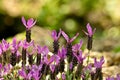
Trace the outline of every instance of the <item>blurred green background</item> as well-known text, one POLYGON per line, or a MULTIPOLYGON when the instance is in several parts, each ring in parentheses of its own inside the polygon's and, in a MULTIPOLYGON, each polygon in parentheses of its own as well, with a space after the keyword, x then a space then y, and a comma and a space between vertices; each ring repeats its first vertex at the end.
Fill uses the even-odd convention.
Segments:
POLYGON ((120 42, 120 0, 0 0, 0 39, 5 38, 11 37, 15 35, 24 31, 25 31, 25 29, 22 24, 21 21, 21 16, 25 16, 27 18, 33 17, 34 18, 37 20, 37 24, 35 25, 41 26, 39 27, 52 30, 54 29, 59 30, 59 28, 63 29, 63 30, 71 36, 72 36, 77 32, 79 32, 81 37, 83 37, 85 36, 82 30, 86 30, 86 24, 89 23, 90 23, 92 27, 97 29, 94 38, 95 36, 95 38, 97 42, 94 43, 98 46, 102 45, 101 46, 103 47, 99 47, 109 51, 111 48, 111 46, 115 46, 114 47, 113 51, 118 52, 120 51, 120 42), (96 44, 98 43, 99 45, 96 44))

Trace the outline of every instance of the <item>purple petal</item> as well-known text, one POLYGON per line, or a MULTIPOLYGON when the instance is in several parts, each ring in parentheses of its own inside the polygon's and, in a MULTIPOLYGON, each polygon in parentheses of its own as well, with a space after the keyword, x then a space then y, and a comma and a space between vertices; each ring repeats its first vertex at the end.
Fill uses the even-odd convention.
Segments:
POLYGON ((83 41, 81 39, 80 42, 78 45, 79 45, 78 48, 80 49, 82 47, 83 41))
POLYGON ((104 62, 104 57, 102 56, 100 60, 101 64, 105 63, 104 62))
POLYGON ((74 37, 70 39, 70 44, 72 42, 78 37, 79 33, 77 33, 74 37))
POLYGON ((89 23, 87 25, 87 30, 90 36, 94 35, 93 34, 92 29, 89 23))
POLYGON ((20 70, 19 69, 18 73, 21 77, 26 78, 27 76, 27 74, 26 74, 24 69, 20 70))
POLYGON ((33 24, 34 20, 35 19, 32 18, 28 19, 27 24, 28 28, 29 27, 33 24))
POLYGON ((0 72, 2 68, 3 67, 1 63, 0 64, 0 72))
POLYGON ((26 21, 24 17, 22 17, 22 22, 27 29, 26 21))
POLYGON ((27 25, 28 27, 27 28, 29 29, 35 25, 36 21, 35 19, 35 22, 33 18, 31 18, 27 21, 27 25))
POLYGON ((52 72, 53 73, 55 69, 55 65, 50 65, 50 69, 52 72))
POLYGON ((54 40, 57 40, 57 33, 54 29, 52 32, 52 36, 54 40))
POLYGON ((118 73, 117 75, 117 79, 115 80, 120 80, 120 75, 118 73))
POLYGON ((73 67, 73 64, 72 61, 69 65, 70 71, 73 67))
POLYGON ((69 38, 67 34, 63 31, 62 30, 62 34, 64 38, 65 38, 67 42, 69 42, 69 38))
POLYGON ((58 37, 56 38, 60 38, 60 36, 62 32, 61 28, 58 34, 58 37))
POLYGON ((62 73, 62 80, 66 80, 66 78, 65 73, 62 73))

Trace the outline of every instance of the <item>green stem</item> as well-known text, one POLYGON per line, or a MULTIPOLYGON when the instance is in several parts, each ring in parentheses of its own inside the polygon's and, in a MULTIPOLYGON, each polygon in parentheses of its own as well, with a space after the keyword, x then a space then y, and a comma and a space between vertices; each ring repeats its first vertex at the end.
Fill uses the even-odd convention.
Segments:
POLYGON ((88 66, 90 55, 90 50, 88 50, 88 54, 87 63, 88 66))

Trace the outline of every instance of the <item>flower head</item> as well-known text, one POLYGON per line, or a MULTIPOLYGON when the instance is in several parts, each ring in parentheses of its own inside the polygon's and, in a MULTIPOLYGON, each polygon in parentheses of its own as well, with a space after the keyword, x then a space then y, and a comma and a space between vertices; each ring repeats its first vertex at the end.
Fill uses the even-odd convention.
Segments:
POLYGON ((95 27, 93 31, 92 29, 89 23, 88 23, 86 27, 87 27, 87 32, 84 31, 84 32, 87 36, 92 37, 93 34, 95 33, 96 29, 95 27))
POLYGON ((14 53, 17 51, 18 51, 19 48, 21 43, 19 40, 18 44, 16 38, 13 38, 12 45, 11 43, 12 47, 11 52, 14 53))
POLYGON ((66 76, 65 73, 62 73, 62 80, 66 80, 66 76))
POLYGON ((22 67, 22 69, 18 71, 18 74, 22 77, 26 79, 27 77, 27 75, 24 69, 22 67))
POLYGON ((120 75, 118 73, 116 79, 116 80, 120 80, 120 75))
POLYGON ((0 43, 0 57, 2 53, 3 52, 2 49, 2 45, 0 43))
POLYGON ((32 41, 29 43, 25 40, 19 44, 25 49, 27 49, 29 47, 34 45, 34 41, 32 41))
POLYGON ((2 51, 5 52, 8 50, 9 46, 10 46, 8 42, 3 39, 2 40, 2 46, 1 44, 2 48, 2 51))
POLYGON ((36 21, 37 20, 35 20, 32 18, 31 18, 26 21, 24 17, 22 17, 22 22, 26 28, 28 30, 29 30, 35 25, 36 21))
POLYGON ((78 55, 75 53, 73 53, 74 55, 77 59, 79 63, 83 63, 83 60, 87 57, 83 56, 85 57, 82 56, 82 51, 79 51, 79 55, 78 55))
POLYGON ((67 52, 66 48, 62 48, 61 52, 59 49, 58 54, 58 56, 62 59, 66 58, 66 54, 67 52))
POLYGON ((73 62, 70 62, 69 67, 70 70, 72 70, 73 66, 73 62))
POLYGON ((77 33, 74 37, 70 39, 67 34, 63 31, 62 30, 62 34, 65 39, 66 39, 67 43, 71 43, 72 42, 78 37, 79 33, 77 33))
POLYGON ((114 80, 114 77, 109 77, 107 78, 105 79, 107 80, 114 80))
POLYGON ((50 64, 50 69, 52 72, 52 74, 55 70, 55 65, 53 63, 51 66, 50 64))
POLYGON ((60 38, 61 32, 61 28, 58 34, 57 33, 54 29, 52 32, 52 38, 56 41, 60 38))
POLYGON ((94 66, 97 68, 102 68, 102 66, 104 62, 104 57, 102 56, 100 60, 101 61, 97 61, 95 57, 94 60, 94 66))
POLYGON ((74 45, 72 48, 73 51, 75 52, 80 51, 81 45, 82 47, 83 41, 81 39, 79 43, 74 45))

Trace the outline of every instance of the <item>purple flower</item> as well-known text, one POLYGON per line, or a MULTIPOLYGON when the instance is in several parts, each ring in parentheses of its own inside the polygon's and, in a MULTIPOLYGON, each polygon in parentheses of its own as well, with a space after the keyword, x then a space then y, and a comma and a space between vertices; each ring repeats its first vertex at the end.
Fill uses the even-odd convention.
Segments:
POLYGON ((58 55, 61 59, 65 59, 66 58, 66 54, 67 52, 66 48, 62 48, 61 52, 59 49, 58 54, 58 55))
POLYGON ((65 39, 66 39, 67 43, 71 43, 72 42, 78 37, 79 33, 77 33, 74 37, 70 39, 67 34, 63 31, 62 30, 62 34, 65 39))
POLYGON ((3 52, 2 49, 2 45, 0 43, 0 57, 2 53, 3 52))
POLYGON ((46 46, 42 47, 38 45, 36 48, 37 49, 37 53, 40 54, 43 52, 47 53, 49 52, 48 48, 46 46), (46 52, 45 51, 46 49, 46 52))
POLYGON ((48 59, 48 57, 46 55, 44 58, 44 62, 48 65, 52 63, 55 59, 53 56, 48 59))
POLYGON ((120 80, 120 75, 118 73, 116 79, 116 80, 120 80))
POLYGON ((86 27, 87 27, 87 32, 84 31, 84 32, 87 36, 92 37, 93 34, 95 33, 96 29, 95 27, 93 31, 92 29, 89 23, 88 23, 86 27))
POLYGON ((23 16, 22 18, 22 22, 26 28, 28 30, 30 30, 35 24, 36 22, 37 21, 32 18, 28 19, 28 20, 27 22, 23 16))
POLYGON ((79 55, 78 55, 75 53, 73 53, 74 55, 77 59, 79 63, 83 63, 84 58, 85 60, 85 55, 83 58, 82 53, 82 51, 79 51, 79 55))
POLYGON ((107 80, 114 80, 114 77, 109 77, 107 78, 105 79, 107 80))
POLYGON ((52 72, 52 74, 55 70, 55 65, 53 63, 51 66, 50 64, 50 69, 52 72))
POLYGON ((17 44, 16 38, 13 38, 12 45, 11 43, 12 47, 11 52, 14 53, 17 51, 17 53, 19 53, 18 50, 20 46, 20 42, 21 44, 20 40, 17 44))
POLYGON ((34 41, 32 41, 29 43, 25 40, 19 44, 25 49, 27 49, 29 47, 34 45, 34 41))
POLYGON ((46 45, 45 47, 44 45, 43 50, 42 52, 43 56, 47 56, 49 52, 50 52, 48 47, 46 45))
POLYGON ((65 73, 62 73, 62 80, 66 80, 66 78, 65 73))
POLYGON ((73 67, 73 62, 70 62, 69 67, 71 71, 73 67))
POLYGON ((3 39, 2 40, 2 51, 5 52, 7 51, 9 47, 9 43, 7 42, 3 39))
POLYGON ((60 28, 60 30, 58 34, 57 33, 54 29, 52 32, 52 38, 56 41, 60 38, 61 32, 62 32, 60 28))
POLYGON ((24 69, 22 67, 22 69, 18 71, 18 74, 22 77, 26 79, 27 77, 27 75, 24 69))
POLYGON ((3 66, 2 65, 0 62, 0 70, 1 70, 3 66))
POLYGON ((73 52, 77 52, 80 51, 81 45, 82 47, 83 41, 81 39, 79 43, 74 45, 72 48, 73 52))
POLYGON ((95 57, 94 60, 94 66, 97 68, 102 68, 102 66, 104 62, 104 57, 102 56, 100 60, 101 61, 97 61, 95 57))
POLYGON ((31 70, 29 74, 32 74, 32 76, 35 80, 39 80, 40 76, 39 73, 40 69, 39 66, 35 65, 32 65, 32 66, 31 70))
POLYGON ((3 75, 5 75, 9 74, 12 68, 12 65, 10 64, 8 64, 4 66, 4 70, 2 71, 4 71, 3 75))

